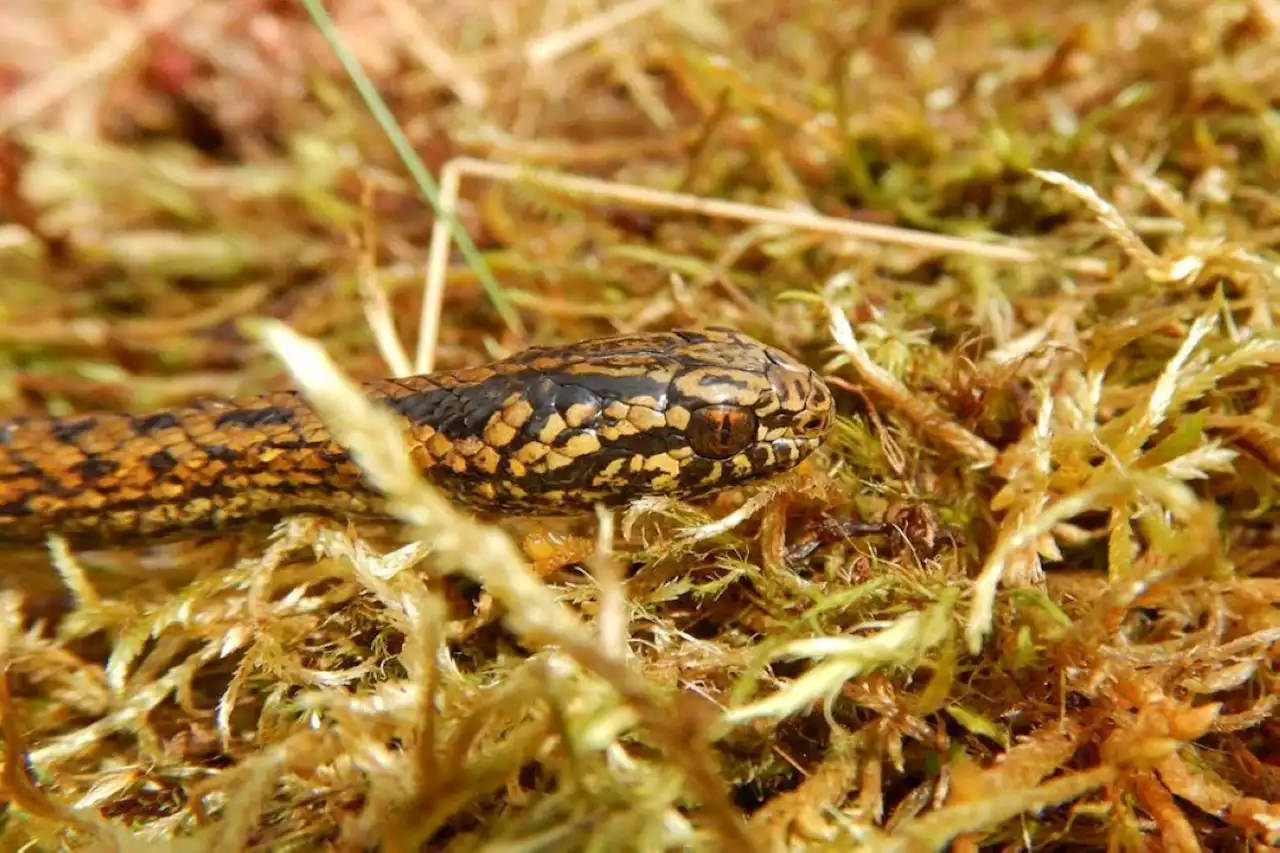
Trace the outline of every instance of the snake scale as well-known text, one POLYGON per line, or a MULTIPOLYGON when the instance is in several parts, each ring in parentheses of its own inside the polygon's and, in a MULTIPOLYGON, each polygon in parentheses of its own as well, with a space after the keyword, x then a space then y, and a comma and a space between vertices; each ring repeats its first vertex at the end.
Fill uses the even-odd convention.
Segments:
MULTIPOLYGON (((737 331, 713 328, 595 338, 560 347, 535 347, 487 365, 367 383, 367 394, 401 416, 413 464, 458 504, 487 514, 549 516, 589 512, 594 505, 621 506, 647 494, 692 499, 792 468, 822 444, 834 422, 832 394, 817 374, 790 356, 737 331)), ((311 514, 354 519, 386 516, 380 497, 299 392, 283 391, 263 395, 203 400, 154 412, 81 414, 65 417, 23 417, 0 423, 0 543, 34 544, 55 533, 84 548, 155 542, 273 523, 290 515, 311 514)))

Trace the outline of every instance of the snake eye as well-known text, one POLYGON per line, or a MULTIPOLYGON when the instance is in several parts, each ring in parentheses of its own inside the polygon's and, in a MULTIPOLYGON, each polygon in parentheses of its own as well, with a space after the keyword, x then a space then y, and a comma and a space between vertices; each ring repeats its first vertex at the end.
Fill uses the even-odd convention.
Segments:
POLYGON ((701 456, 713 459, 724 459, 735 455, 745 449, 755 438, 757 430, 756 418, 752 410, 730 405, 715 405, 704 407, 693 412, 687 429, 690 447, 701 456))

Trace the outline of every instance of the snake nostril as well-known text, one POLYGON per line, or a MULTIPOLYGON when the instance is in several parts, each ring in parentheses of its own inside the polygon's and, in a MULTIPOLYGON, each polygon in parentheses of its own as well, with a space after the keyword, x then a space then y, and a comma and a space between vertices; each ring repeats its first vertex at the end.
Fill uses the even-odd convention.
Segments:
POLYGON ((811 412, 803 416, 799 424, 800 430, 806 433, 821 433, 827 430, 831 423, 831 418, 830 413, 825 412, 821 413, 811 412))

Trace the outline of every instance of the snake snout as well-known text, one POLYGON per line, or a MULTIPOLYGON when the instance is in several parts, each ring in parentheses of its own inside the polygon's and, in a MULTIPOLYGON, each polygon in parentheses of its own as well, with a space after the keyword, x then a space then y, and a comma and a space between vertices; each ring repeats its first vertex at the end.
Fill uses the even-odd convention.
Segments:
POLYGON ((787 356, 770 355, 774 363, 767 372, 771 387, 776 395, 781 412, 789 416, 789 425, 793 438, 816 444, 826 437, 834 424, 833 397, 827 385, 815 371, 787 356))

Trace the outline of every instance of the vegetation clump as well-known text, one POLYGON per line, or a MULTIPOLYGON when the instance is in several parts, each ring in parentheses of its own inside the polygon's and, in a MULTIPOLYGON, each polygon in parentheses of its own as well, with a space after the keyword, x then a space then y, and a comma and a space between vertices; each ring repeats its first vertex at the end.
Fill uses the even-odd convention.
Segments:
POLYGON ((203 395, 307 387, 374 482, 397 499, 401 524, 351 525, 298 517, 273 532, 101 552, 5 549, 0 614, 4 850, 849 850, 1245 850, 1280 846, 1280 656, 1280 309, 1276 19, 1265 3, 914 4, 833 2, 335 4, 332 23, 312 4, 158 2, 143 4, 15 3, 0 23, 0 414, 165 407, 203 395), (833 441, 793 476, 695 507, 654 503, 589 519, 484 521, 464 514, 412 472, 396 432, 348 381, 482 362, 524 347, 622 330, 731 325, 793 353, 825 372, 842 414, 833 441))

